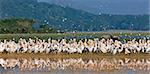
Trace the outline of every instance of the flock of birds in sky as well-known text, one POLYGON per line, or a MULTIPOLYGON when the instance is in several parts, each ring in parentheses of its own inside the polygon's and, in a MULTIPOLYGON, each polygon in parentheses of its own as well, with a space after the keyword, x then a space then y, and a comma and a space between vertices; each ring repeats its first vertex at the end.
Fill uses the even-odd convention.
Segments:
POLYGON ((71 54, 76 53, 80 54, 85 53, 110 53, 115 55, 116 54, 122 53, 126 54, 137 53, 143 53, 150 54, 150 40, 141 39, 137 40, 133 39, 134 40, 129 40, 125 42, 122 42, 118 40, 108 39, 97 39, 99 38, 92 39, 88 39, 80 40, 72 39, 68 40, 64 39, 57 40, 49 39, 46 41, 47 40, 37 39, 33 39, 29 38, 29 40, 24 39, 20 38, 17 42, 13 41, 14 40, 6 41, 8 40, 0 41, 0 52, 2 53, 6 52, 7 53, 47 53, 45 54, 54 53, 66 53, 71 54))

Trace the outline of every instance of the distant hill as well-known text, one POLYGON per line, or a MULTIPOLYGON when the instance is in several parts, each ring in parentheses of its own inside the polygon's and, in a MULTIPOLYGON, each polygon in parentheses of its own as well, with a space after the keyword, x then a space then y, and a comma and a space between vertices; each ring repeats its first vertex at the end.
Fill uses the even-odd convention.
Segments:
POLYGON ((124 15, 128 14, 132 15, 145 14, 150 14, 149 11, 149 0, 37 0, 41 2, 46 2, 51 4, 55 4, 63 6, 68 6, 73 8, 82 10, 87 11, 91 13, 97 14, 101 13, 114 14, 119 14, 124 15))
POLYGON ((94 31, 113 30, 148 30, 150 29, 149 25, 149 15, 115 15, 105 14, 97 15, 89 13, 84 11, 78 10, 68 7, 63 7, 42 2, 37 2, 37 0, 0 0, 1 5, 0 6, 0 11, 1 19, 12 18, 20 18, 35 19, 36 21, 35 27, 37 28, 41 25, 43 24, 47 24, 52 27, 63 30, 64 31, 72 31, 76 30, 77 31, 94 31))

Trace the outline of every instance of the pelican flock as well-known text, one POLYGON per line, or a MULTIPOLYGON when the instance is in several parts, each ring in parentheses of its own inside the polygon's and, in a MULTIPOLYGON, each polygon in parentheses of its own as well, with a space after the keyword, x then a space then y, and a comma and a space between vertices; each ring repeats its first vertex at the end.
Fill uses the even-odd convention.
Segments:
POLYGON ((48 59, 36 58, 27 58, 29 59, 23 58, 17 58, 9 59, 11 58, 6 59, 0 58, 0 66, 1 64, 2 68, 7 69, 15 69, 13 68, 18 67, 21 71, 28 70, 42 70, 46 69, 50 70, 54 70, 58 69, 65 70, 69 69, 74 70, 85 70, 96 71, 113 70, 120 70, 125 68, 128 69, 135 70, 133 71, 140 70, 149 71, 150 69, 150 58, 144 59, 139 59, 127 58, 123 59, 113 58, 112 59, 106 58, 102 58, 101 60, 95 59, 85 59, 87 60, 80 58, 74 58, 60 59, 56 58, 58 59, 54 59, 46 58, 48 59))
POLYGON ((0 41, 0 53, 5 53, 3 52, 10 53, 47 53, 45 54, 54 53, 70 53, 70 54, 74 53, 78 53, 80 54, 88 52, 91 53, 106 53, 117 54, 122 53, 126 54, 137 53, 145 53, 150 54, 150 40, 141 39, 137 40, 135 40, 135 39, 124 42, 118 40, 106 39, 97 39, 99 38, 92 39, 88 39, 80 40, 72 39, 68 40, 64 39, 55 40, 53 39, 43 40, 36 38, 38 39, 32 39, 30 38, 27 40, 21 38, 16 42, 12 40, 6 40, 0 41))

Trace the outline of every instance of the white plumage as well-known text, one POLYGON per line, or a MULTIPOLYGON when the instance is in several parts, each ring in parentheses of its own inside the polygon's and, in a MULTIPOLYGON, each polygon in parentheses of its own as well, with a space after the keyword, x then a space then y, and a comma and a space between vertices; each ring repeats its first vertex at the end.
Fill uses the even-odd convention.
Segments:
POLYGON ((30 38, 29 41, 24 40, 26 39, 21 39, 17 42, 19 43, 12 41, 8 41, 4 40, 4 42, 0 42, 0 51, 1 53, 5 51, 4 50, 8 52, 9 53, 16 53, 14 52, 23 53, 27 52, 32 53, 32 52, 37 53, 46 53, 55 52, 59 53, 64 52, 71 53, 75 53, 92 52, 101 51, 103 53, 111 53, 113 54, 122 53, 122 52, 126 54, 135 53, 141 53, 139 52, 146 53, 150 53, 150 40, 142 40, 136 41, 134 40, 128 41, 125 43, 120 43, 122 42, 117 40, 115 41, 111 40, 113 39, 103 39, 99 40, 93 39, 95 40, 88 39, 90 40, 86 39, 84 41, 80 40, 77 43, 76 39, 72 39, 67 42, 67 40, 63 39, 62 40, 58 40, 48 39, 48 42, 47 42, 44 40, 38 39, 34 40, 30 38))

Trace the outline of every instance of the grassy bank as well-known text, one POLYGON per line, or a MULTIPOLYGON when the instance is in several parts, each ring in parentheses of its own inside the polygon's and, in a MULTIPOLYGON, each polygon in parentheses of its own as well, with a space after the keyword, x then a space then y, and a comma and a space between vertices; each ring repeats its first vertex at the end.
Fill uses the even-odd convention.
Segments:
POLYGON ((138 35, 143 36, 150 36, 150 32, 115 32, 112 31, 108 32, 85 32, 71 33, 50 33, 36 34, 0 34, 0 40, 6 39, 10 40, 8 39, 13 39, 13 38, 17 40, 20 38, 26 38, 24 39, 33 38, 37 38, 46 39, 50 38, 55 39, 70 38, 75 38, 73 37, 82 38, 92 38, 93 37, 100 38, 105 35, 109 35, 110 34, 114 36, 140 36, 138 35))

